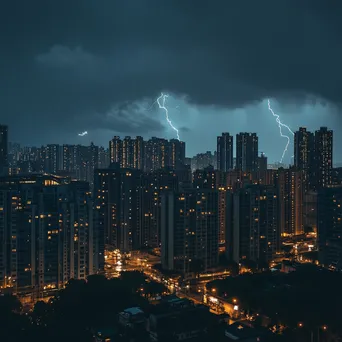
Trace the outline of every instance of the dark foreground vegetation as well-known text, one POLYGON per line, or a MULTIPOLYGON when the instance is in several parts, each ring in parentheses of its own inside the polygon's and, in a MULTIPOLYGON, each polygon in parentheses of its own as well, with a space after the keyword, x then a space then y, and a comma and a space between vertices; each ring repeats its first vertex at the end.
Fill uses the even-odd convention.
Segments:
POLYGON ((137 306, 147 310, 149 305, 146 296, 152 296, 165 290, 163 286, 157 283, 146 282, 144 276, 138 272, 124 272, 119 279, 112 279, 108 280, 102 276, 90 276, 87 281, 79 280, 71 280, 64 289, 59 291, 57 295, 46 303, 42 301, 36 303, 33 310, 24 314, 19 300, 15 297, 10 295, 0 295, 0 341, 4 342, 11 341, 47 341, 51 342, 80 341, 84 342, 94 341, 93 334, 104 327, 114 327, 118 313, 126 308, 137 306))
MULTIPOLYGON (((207 284, 207 290, 233 302, 238 303, 245 312, 258 317, 258 322, 269 327, 273 326, 284 329, 284 334, 294 333, 307 335, 310 342, 312 334, 315 342, 319 334, 320 341, 329 340, 335 340, 333 336, 342 336, 342 326, 339 311, 342 306, 342 274, 325 270, 309 264, 298 267, 297 271, 286 274, 279 272, 246 273, 236 277, 229 277, 223 280, 214 281, 207 284)), ((308 340, 302 336, 301 341, 308 340)))

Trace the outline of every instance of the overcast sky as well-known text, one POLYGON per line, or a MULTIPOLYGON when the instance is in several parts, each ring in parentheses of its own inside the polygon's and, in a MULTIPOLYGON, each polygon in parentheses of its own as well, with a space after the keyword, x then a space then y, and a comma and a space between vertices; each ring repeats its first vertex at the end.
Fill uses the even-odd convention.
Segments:
MULTIPOLYGON (((88 143, 92 141, 106 146, 113 135, 136 135, 175 138, 175 133, 167 124, 164 113, 154 101, 162 92, 171 94, 166 103, 172 123, 180 130, 180 138, 186 142, 188 156, 216 148, 216 136, 224 132, 236 133, 242 131, 259 133, 260 148, 273 162, 280 159, 286 140, 280 137, 276 121, 267 107, 267 98, 283 122, 295 130, 302 125, 314 130, 323 125, 334 129, 334 161, 342 161, 342 134, 338 131, 342 124, 341 110, 342 94, 342 1, 335 0, 140 0, 12 0, 0 3, 0 64, 0 123, 10 125, 10 140, 30 145, 40 145, 48 143, 88 143), (78 133, 88 130, 89 135, 81 138, 78 133)), ((292 151, 285 156, 289 161, 292 151)))

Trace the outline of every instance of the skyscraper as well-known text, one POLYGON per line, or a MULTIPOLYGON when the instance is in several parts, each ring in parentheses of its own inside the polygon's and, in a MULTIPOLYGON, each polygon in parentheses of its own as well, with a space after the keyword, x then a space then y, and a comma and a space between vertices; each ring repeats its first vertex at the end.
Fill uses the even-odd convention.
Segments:
POLYGON ((179 179, 174 171, 164 169, 160 169, 152 172, 143 174, 141 178, 140 191, 141 215, 140 223, 141 241, 142 246, 151 248, 160 247, 161 239, 161 197, 165 192, 174 191, 178 191, 179 183, 179 179))
POLYGON ((223 171, 225 172, 230 170, 233 169, 233 136, 232 136, 228 133, 222 133, 222 135, 218 137, 217 138, 217 168, 219 171, 223 171))
POLYGON ((122 144, 122 160, 121 167, 124 168, 134 168, 134 140, 129 136, 127 136, 123 139, 122 144))
POLYGON ((94 241, 93 220, 93 206, 89 191, 89 186, 86 182, 71 181, 65 178, 48 175, 36 175, 26 177, 14 176, 0 178, 0 238, 2 246, 0 254, 0 285, 14 287, 17 293, 26 290, 42 293, 46 289, 59 289, 71 278, 84 279, 89 275, 98 271, 98 266, 94 261, 94 256, 102 252, 95 247, 94 241))
POLYGON ((141 247, 140 225, 141 207, 139 191, 141 171, 132 169, 119 168, 117 164, 112 164, 112 168, 96 170, 94 182, 95 212, 95 225, 96 229, 103 238, 103 242, 123 251, 127 252, 141 247))
POLYGON ((342 232, 342 187, 336 187, 334 188, 321 188, 318 192, 318 206, 317 204, 318 212, 317 212, 319 259, 321 264, 334 270, 342 270, 342 244, 341 240, 342 232))
POLYGON ((110 163, 118 163, 120 166, 122 162, 122 141, 119 136, 114 136, 112 140, 110 140, 109 145, 110 163))
POLYGON ((175 192, 171 191, 162 195, 161 226, 161 243, 162 265, 165 269, 178 271, 184 274, 201 270, 206 270, 217 265, 218 261, 218 192, 210 189, 192 189, 182 192, 175 192))
POLYGON ((258 171, 261 172, 266 172, 267 170, 267 161, 268 161, 267 157, 264 153, 260 153, 262 154, 258 157, 258 171))
POLYGON ((145 172, 149 172, 163 168, 170 167, 170 145, 168 140, 155 137, 153 137, 147 141, 145 145, 145 166, 144 168, 145 172))
POLYGON ((315 145, 315 141, 314 134, 306 130, 306 128, 300 127, 298 131, 295 132, 294 139, 294 166, 299 170, 304 170, 304 188, 307 192, 311 188, 313 180, 314 157, 315 145))
POLYGON ((6 169, 8 166, 8 127, 4 125, 0 125, 0 175, 6 173, 6 169))
POLYGON ((304 233, 303 210, 304 189, 305 171, 293 167, 289 169, 279 169, 276 179, 276 183, 279 197, 279 214, 280 232, 285 235, 298 235, 304 233))
POLYGON ((270 262, 279 249, 280 233, 278 215, 278 200, 276 187, 271 186, 253 185, 237 191, 233 197, 233 211, 232 224, 228 227, 233 230, 227 232, 228 236, 232 238, 230 246, 232 250, 231 254, 234 261, 238 263, 242 260, 251 260, 257 262, 270 262))
POLYGON ((57 174, 63 167, 63 150, 61 146, 57 144, 48 144, 44 149, 44 171, 47 173, 53 174, 57 174))
POLYGON ((170 142, 170 158, 169 165, 173 170, 177 170, 182 168, 184 166, 185 162, 185 142, 177 140, 178 139, 171 139, 170 142))
POLYGON ((134 150, 133 155, 133 167, 136 169, 143 170, 144 166, 144 151, 145 143, 143 137, 139 136, 137 136, 133 143, 133 148, 134 150))
POLYGON ((236 135, 236 169, 246 172, 254 172, 258 170, 258 138, 256 133, 240 133, 236 135))
POLYGON ((314 183, 315 189, 323 188, 331 185, 332 183, 333 154, 333 131, 326 128, 328 127, 322 127, 315 132, 315 141, 314 164, 314 183))

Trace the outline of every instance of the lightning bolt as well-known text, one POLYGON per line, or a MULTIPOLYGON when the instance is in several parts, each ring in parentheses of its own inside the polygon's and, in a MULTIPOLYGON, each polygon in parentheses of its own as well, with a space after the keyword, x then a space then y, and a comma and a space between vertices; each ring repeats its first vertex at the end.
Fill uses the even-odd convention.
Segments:
POLYGON ((165 103, 166 99, 169 95, 161 93, 161 95, 157 98, 156 102, 158 103, 159 108, 164 110, 166 115, 166 119, 171 128, 175 131, 177 135, 177 139, 180 140, 179 132, 177 128, 175 127, 174 126, 169 118, 168 111, 169 110, 165 107, 165 103))
POLYGON ((86 131, 83 132, 78 134, 78 136, 82 137, 88 134, 88 132, 86 131))
POLYGON ((283 134, 282 129, 282 128, 286 128, 294 137, 294 133, 288 126, 284 124, 280 121, 280 116, 274 113, 273 109, 271 107, 270 101, 268 98, 268 108, 269 110, 276 119, 276 121, 278 124, 279 129, 280 133, 280 136, 287 139, 287 142, 281 157, 280 163, 282 163, 285 155, 288 150, 288 147, 290 143, 290 137, 287 135, 283 134))

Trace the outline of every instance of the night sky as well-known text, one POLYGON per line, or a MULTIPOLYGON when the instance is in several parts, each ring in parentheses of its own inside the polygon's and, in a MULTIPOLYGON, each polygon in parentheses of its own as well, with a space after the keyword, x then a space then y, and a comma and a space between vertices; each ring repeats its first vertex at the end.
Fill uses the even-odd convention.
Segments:
MULTIPOLYGON (((167 104, 173 124, 180 129, 180 136, 187 144, 187 156, 216 149, 216 136, 225 131, 235 134, 241 131, 258 132, 260 150, 266 153, 271 161, 279 161, 286 139, 279 138, 279 130, 274 118, 267 108, 268 97, 281 120, 295 130, 302 125, 314 131, 322 125, 334 129, 334 161, 342 161, 342 135, 338 130, 342 125, 341 107, 342 97, 342 1, 338 0, 150 0, 10 0, 1 2, 0 9, 1 50, 0 57, 0 123, 10 125, 10 140, 29 145, 40 145, 48 143, 80 143, 87 144, 91 141, 106 146, 113 135, 136 135, 174 138, 175 134, 166 123, 165 114, 154 102, 161 92, 170 93, 167 104), (85 129, 89 134, 84 137, 77 137, 85 129)), ((285 159, 289 162, 292 150, 285 159)))

